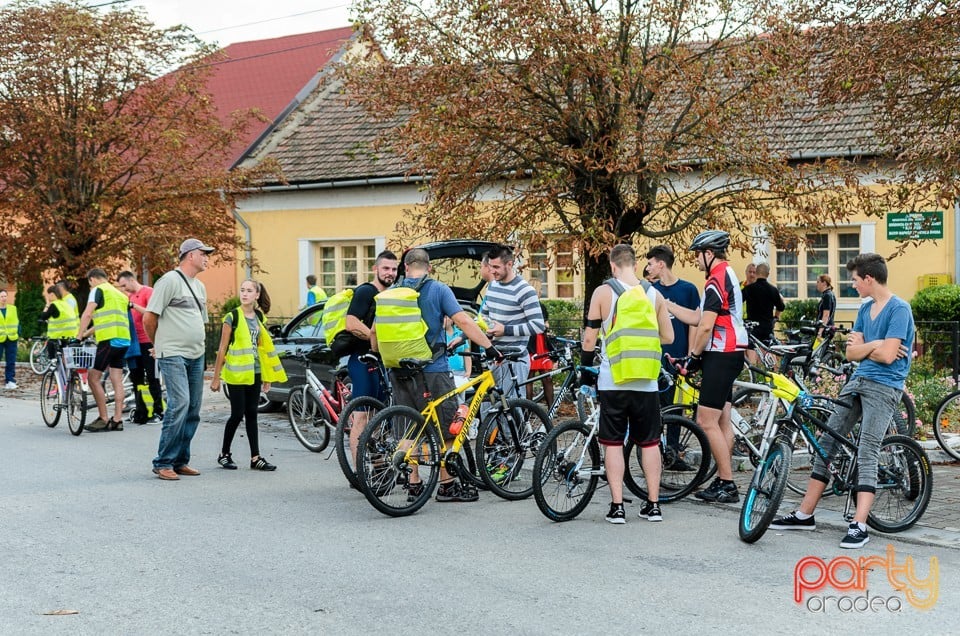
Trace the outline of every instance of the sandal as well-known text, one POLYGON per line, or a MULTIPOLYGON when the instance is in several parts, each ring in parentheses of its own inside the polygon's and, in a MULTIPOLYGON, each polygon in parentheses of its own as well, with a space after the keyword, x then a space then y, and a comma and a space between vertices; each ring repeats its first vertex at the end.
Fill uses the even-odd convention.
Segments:
POLYGON ((229 453, 225 454, 221 454, 218 458, 218 463, 222 468, 230 470, 235 470, 238 468, 232 459, 232 455, 229 453))
POLYGON ((271 464, 265 460, 262 456, 259 456, 255 459, 251 459, 250 469, 254 470, 267 471, 272 471, 276 470, 276 466, 271 464))

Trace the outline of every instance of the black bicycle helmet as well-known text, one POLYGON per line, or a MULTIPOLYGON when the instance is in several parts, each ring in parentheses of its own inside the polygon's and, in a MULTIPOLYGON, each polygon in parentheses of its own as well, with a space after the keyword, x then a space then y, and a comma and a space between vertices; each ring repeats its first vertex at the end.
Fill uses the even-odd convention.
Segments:
POLYGON ((705 250, 720 251, 726 250, 730 243, 730 236, 728 232, 720 230, 706 230, 697 235, 689 247, 689 251, 701 251, 705 250))

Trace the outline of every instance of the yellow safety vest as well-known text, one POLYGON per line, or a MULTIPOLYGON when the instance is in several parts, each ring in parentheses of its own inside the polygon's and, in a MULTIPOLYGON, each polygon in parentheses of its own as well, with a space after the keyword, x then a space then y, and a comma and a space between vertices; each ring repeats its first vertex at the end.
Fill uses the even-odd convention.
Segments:
POLYGON ((97 343, 108 341, 112 339, 123 339, 130 340, 130 331, 128 315, 128 309, 129 299, 111 284, 106 282, 95 287, 103 292, 104 304, 95 310, 93 316, 93 322, 95 330, 95 338, 97 343))
POLYGON ((342 291, 334 295, 327 300, 322 313, 322 324, 326 343, 329 347, 337 335, 346 328, 346 319, 348 310, 354 294, 354 289, 350 288, 342 291))
POLYGON ((259 346, 254 346, 246 320, 240 310, 233 314, 237 319, 233 327, 233 340, 226 353, 224 366, 221 371, 221 379, 224 383, 234 385, 250 385, 254 384, 255 368, 255 353, 259 357, 262 383, 287 382, 287 377, 268 332, 262 321, 259 336, 259 346))
POLYGON ((0 311, 0 343, 5 342, 8 340, 14 341, 18 340, 18 331, 19 323, 17 309, 13 304, 8 304, 6 308, 6 316, 0 311))
POLYGON ((605 335, 605 348, 610 364, 612 378, 616 385, 638 380, 653 380, 658 378, 661 366, 661 346, 659 336, 659 325, 654 304, 650 302, 646 294, 646 286, 642 284, 628 288, 615 278, 605 282, 618 294, 609 331, 605 335))
POLYGON ((73 338, 77 336, 79 325, 79 317, 74 307, 64 300, 60 299, 52 302, 52 305, 58 309, 59 317, 48 319, 47 337, 53 339, 64 339, 73 338))
POLYGON ((392 287, 376 295, 375 329, 379 353, 385 366, 389 368, 399 367, 401 359, 406 358, 429 360, 435 356, 425 338, 428 328, 422 317, 418 302, 420 289, 428 279, 424 277, 415 288, 403 286, 392 287))
POLYGON ((325 292, 322 288, 318 286, 314 286, 307 291, 314 293, 314 298, 315 304, 327 299, 327 296, 325 292))

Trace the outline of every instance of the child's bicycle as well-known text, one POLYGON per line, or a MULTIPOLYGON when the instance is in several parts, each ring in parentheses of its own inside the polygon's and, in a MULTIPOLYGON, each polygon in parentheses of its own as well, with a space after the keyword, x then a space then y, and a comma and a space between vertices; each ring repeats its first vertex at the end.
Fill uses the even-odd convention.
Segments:
POLYGON ((78 341, 74 341, 60 348, 55 360, 49 364, 41 379, 40 398, 41 414, 46 425, 51 428, 57 426, 62 412, 66 411, 69 430, 73 435, 78 436, 83 432, 86 417, 87 403, 87 393, 85 375, 88 368, 93 365, 96 347, 84 345, 78 341))
MULTIPOLYGON (((786 488, 793 458, 794 436, 799 434, 807 445, 825 462, 833 481, 826 492, 847 496, 843 517, 849 522, 853 517, 857 479, 857 456, 859 437, 854 440, 835 431, 809 409, 815 399, 784 375, 765 371, 755 367, 751 370, 770 379, 770 386, 756 384, 757 390, 767 391, 768 400, 774 400, 784 407, 785 417, 775 408, 765 408, 764 430, 759 452, 760 457, 741 509, 737 532, 743 541, 751 543, 761 538, 776 514, 786 488), (817 437, 818 430, 834 439, 839 446, 839 457, 833 460, 827 456, 817 437)), ((898 532, 909 528, 919 520, 928 505, 932 490, 932 474, 928 458, 920 446, 910 438, 900 435, 889 435, 882 440, 879 455, 876 497, 867 520, 870 526, 881 532, 898 532)), ((843 405, 839 400, 818 395, 819 400, 843 405)))
POLYGON ((335 429, 343 408, 350 399, 350 390, 346 383, 348 375, 345 366, 335 370, 334 376, 333 391, 327 389, 311 369, 311 358, 320 355, 327 357, 329 350, 323 344, 305 351, 296 350, 288 355, 303 362, 305 370, 306 382, 303 386, 291 390, 288 400, 288 418, 295 435, 302 445, 312 452, 321 452, 329 445, 331 430, 335 429))
MULTIPOLYGON (((429 400, 422 413, 401 404, 387 407, 370 420, 360 438, 357 453, 357 476, 367 500, 382 513, 395 517, 409 515, 420 509, 432 495, 444 469, 453 480, 459 478, 463 484, 478 486, 478 477, 470 472, 462 453, 469 452, 469 431, 488 395, 492 396, 491 408, 483 417, 476 444, 476 463, 481 481, 489 490, 506 499, 528 498, 533 491, 531 463, 543 438, 551 429, 548 417, 540 406, 526 399, 506 399, 497 385, 491 370, 493 361, 484 360, 485 369, 481 374, 447 394, 429 400), (462 421, 452 423, 459 428, 450 444, 444 438, 442 427, 451 427, 451 422, 440 422, 440 407, 443 402, 472 388, 476 388, 462 421)), ((400 368, 413 375, 419 374, 429 361, 403 359, 400 368)), ((516 361, 528 355, 526 349, 500 350, 506 361, 516 361)))

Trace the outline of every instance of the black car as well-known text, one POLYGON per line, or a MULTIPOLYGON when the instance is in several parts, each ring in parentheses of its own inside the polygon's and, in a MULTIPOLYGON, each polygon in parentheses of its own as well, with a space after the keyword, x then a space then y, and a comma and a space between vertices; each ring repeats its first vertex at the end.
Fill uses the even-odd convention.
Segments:
MULTIPOLYGON (((431 277, 449 285, 460 303, 470 314, 475 314, 479 307, 480 293, 486 284, 479 276, 480 261, 485 253, 498 245, 491 242, 462 239, 434 242, 419 246, 427 251, 431 260, 431 277)), ((261 397, 260 412, 278 411, 287 400, 290 390, 306 383, 303 362, 286 355, 291 351, 308 349, 325 343, 321 318, 324 302, 306 308, 285 325, 271 327, 272 338, 288 378, 288 382, 272 384, 269 392, 261 397)), ((338 360, 331 352, 311 360, 311 368, 325 385, 330 386, 333 381, 333 370, 338 366, 338 360)), ((404 271, 402 259, 398 269, 398 278, 402 276, 404 271)))
MULTIPOLYGON (((278 411, 287 400, 290 390, 306 384, 304 362, 287 355, 294 350, 308 350, 319 345, 326 345, 321 319, 324 303, 322 302, 304 309, 284 325, 271 327, 271 336, 287 376, 287 383, 272 383, 270 391, 261 397, 260 412, 278 411)), ((333 382, 333 372, 339 360, 330 352, 311 358, 311 368, 321 381, 328 386, 333 382)))

